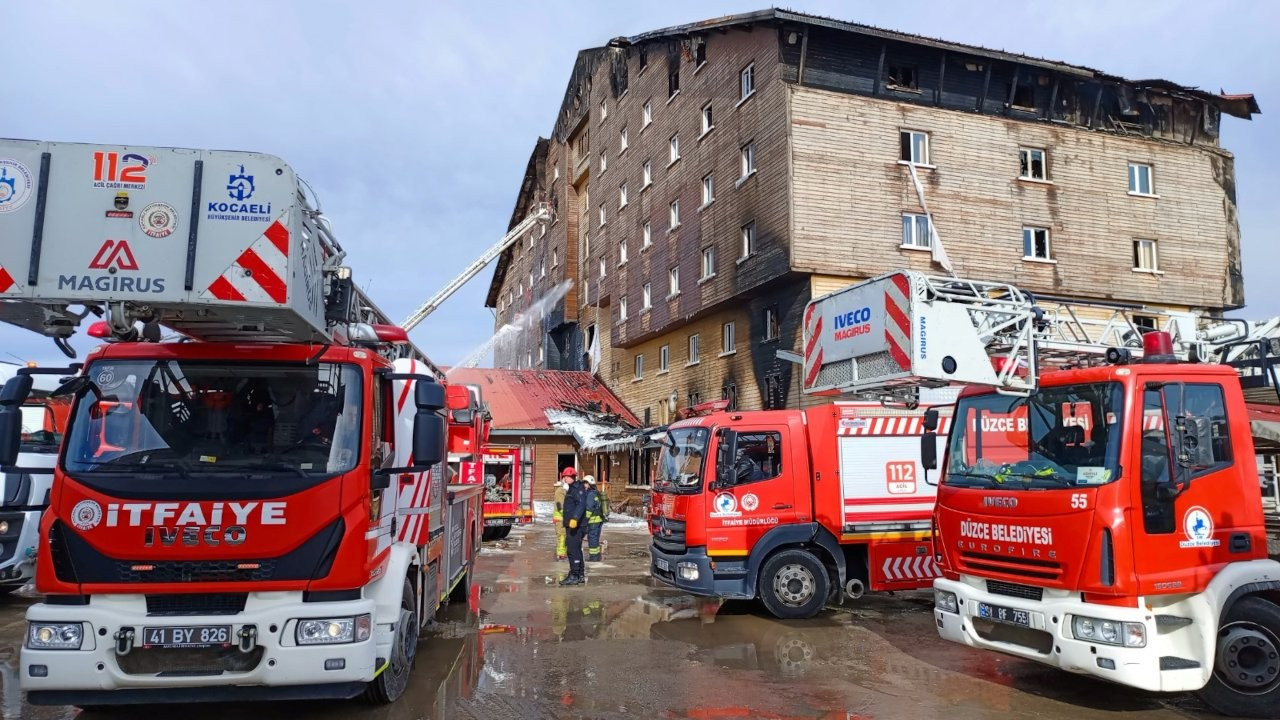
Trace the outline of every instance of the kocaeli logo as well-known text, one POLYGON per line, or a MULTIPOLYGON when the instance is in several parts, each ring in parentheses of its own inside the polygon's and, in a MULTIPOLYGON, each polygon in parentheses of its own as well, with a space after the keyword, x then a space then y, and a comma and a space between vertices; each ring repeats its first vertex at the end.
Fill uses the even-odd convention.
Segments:
POLYGON ((871 307, 864 307, 847 313, 836 315, 833 319, 834 339, 839 341, 871 333, 871 307))
POLYGON ((1180 548, 1218 547, 1221 541, 1213 537, 1214 530, 1212 518, 1204 508, 1199 506, 1193 506, 1185 512, 1183 522, 1183 529, 1187 539, 1179 543, 1180 548))
POLYGON ((93 187, 98 188, 145 190, 147 179, 146 172, 153 159, 134 153, 105 152, 101 151, 94 153, 93 187))
POLYGON ((15 211, 24 205, 30 197, 33 185, 32 177, 29 171, 23 164, 11 159, 0 159, 0 214, 15 211))
POLYGON ((271 203, 248 203, 244 202, 252 197, 256 190, 254 176, 246 173, 242 164, 238 173, 232 172, 229 176, 226 188, 230 202, 211 201, 207 203, 207 219, 258 222, 268 222, 271 218, 271 203))
POLYGON ((712 516, 716 517, 731 516, 736 516, 740 514, 737 511, 737 501, 734 495, 728 492, 719 492, 713 500, 713 506, 714 510, 712 516))

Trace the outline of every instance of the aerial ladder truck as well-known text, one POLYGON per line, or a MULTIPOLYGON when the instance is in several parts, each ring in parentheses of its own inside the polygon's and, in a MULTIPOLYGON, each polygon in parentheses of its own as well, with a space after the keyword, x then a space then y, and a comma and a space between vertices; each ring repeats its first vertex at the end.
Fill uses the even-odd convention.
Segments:
MULTIPOLYGON (((484 520, 483 540, 493 540, 506 538, 515 524, 531 522, 533 517, 532 495, 533 477, 531 461, 523 456, 523 448, 516 446, 493 446, 488 443, 492 417, 483 398, 483 389, 477 385, 451 385, 449 400, 449 436, 447 459, 449 470, 467 484, 481 484, 484 488, 483 516, 484 520)), ((552 221, 552 212, 549 203, 534 204, 530 213, 454 278, 399 324, 407 332, 411 331, 504 251, 537 226, 552 221)))
MULTIPOLYGON (((894 272, 812 301, 806 313, 804 383, 818 392, 838 386, 889 403, 915 404, 923 387, 964 385, 953 410, 937 488, 933 541, 942 576, 934 582, 936 623, 942 637, 1152 692, 1197 691, 1213 708, 1232 716, 1280 718, 1280 564, 1270 559, 1244 392, 1275 398, 1277 342, 1265 336, 1266 324, 1039 300, 1012 285, 894 272), (1134 314, 1160 318, 1157 329, 1137 324, 1134 314)), ((937 468, 937 414, 927 411, 920 456, 923 468, 937 468)))
POLYGON ((53 394, 72 402, 38 550, 35 586, 47 599, 28 608, 20 679, 31 703, 90 706, 145 702, 367 697, 376 702, 396 701, 407 686, 421 631, 448 597, 466 594, 481 530, 480 488, 449 483, 445 470, 446 390, 443 374, 355 283, 330 224, 309 201, 292 168, 276 157, 255 153, 0 140, 0 168, 12 182, 0 196, 0 320, 49 336, 71 356, 70 338, 82 325, 103 343, 70 369, 24 368, 0 390, 0 465, 14 473, 21 445, 22 406, 40 372, 66 378, 53 394))

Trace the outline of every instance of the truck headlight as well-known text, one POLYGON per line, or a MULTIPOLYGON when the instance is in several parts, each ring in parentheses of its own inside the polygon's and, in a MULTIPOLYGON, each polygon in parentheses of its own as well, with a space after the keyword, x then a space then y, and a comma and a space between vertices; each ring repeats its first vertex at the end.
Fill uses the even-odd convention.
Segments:
POLYGON ((27 639, 26 647, 35 650, 81 650, 83 639, 83 627, 81 623, 30 623, 27 639))
POLYGON ((366 641, 371 635, 371 615, 365 614, 355 617, 308 619, 298 620, 295 636, 298 645, 312 645, 341 644, 366 641))
POLYGON ((935 600, 935 607, 942 611, 954 614, 958 614, 958 602, 957 595, 953 592, 936 589, 934 590, 935 600))
POLYGON ((677 565, 677 572, 679 577, 684 580, 693 581, 698 580, 700 573, 696 564, 689 562, 679 562, 677 565))
POLYGON ((1146 646, 1145 627, 1143 623, 1113 621, 1083 616, 1073 616, 1072 629, 1075 639, 1110 645, 1139 648, 1146 646))

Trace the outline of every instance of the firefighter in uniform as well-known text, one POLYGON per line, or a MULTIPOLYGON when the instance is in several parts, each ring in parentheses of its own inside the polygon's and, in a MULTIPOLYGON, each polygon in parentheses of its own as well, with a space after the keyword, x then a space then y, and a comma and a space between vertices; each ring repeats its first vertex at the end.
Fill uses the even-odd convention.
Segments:
POLYGON ((556 556, 557 560, 562 560, 566 558, 566 530, 563 520, 563 507, 567 491, 571 483, 576 476, 576 471, 572 466, 563 470, 554 491, 554 500, 553 521, 555 525, 557 537, 556 556))
POLYGON ((588 561, 597 562, 601 561, 601 531, 608 514, 607 505, 607 500, 596 484, 596 479, 591 475, 587 475, 583 478, 587 485, 586 505, 588 561))
POLYGON ((566 492, 563 508, 563 523, 566 529, 567 548, 570 565, 570 574, 561 581, 560 585, 576 585, 585 582, 585 575, 582 543, 586 531, 587 485, 575 476, 575 480, 566 492))

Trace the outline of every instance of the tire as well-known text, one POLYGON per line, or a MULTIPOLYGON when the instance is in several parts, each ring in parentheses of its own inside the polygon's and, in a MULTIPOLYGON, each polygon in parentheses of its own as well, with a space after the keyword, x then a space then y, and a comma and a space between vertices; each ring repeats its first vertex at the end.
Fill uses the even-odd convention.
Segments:
POLYGON ((512 525, 507 525, 497 529, 497 534, 496 539, 500 540, 504 540, 510 535, 512 531, 512 525))
POLYGON ((803 619, 813 617, 823 609, 830 591, 830 584, 826 568, 814 555, 802 549, 787 549, 779 552, 769 558, 762 567, 757 580, 757 592, 766 609, 774 616, 781 619, 803 619))
POLYGON ((467 568, 463 575, 448 596, 448 601, 453 602, 464 603, 468 602, 472 578, 472 572, 474 565, 467 568))
POLYGON ((485 527, 482 531, 482 541, 485 542, 500 539, 499 528, 495 528, 485 527))
POLYGON ((1222 714, 1235 717, 1272 718, 1280 704, 1280 607, 1259 597, 1246 597, 1233 604, 1222 616, 1214 658, 1213 674, 1209 682, 1199 693, 1203 701, 1222 714))
POLYGON ((376 678, 367 685, 365 692, 365 699, 374 704, 389 704, 395 702, 404 692, 409 682, 417 650, 419 625, 416 598, 412 585, 407 578, 403 587, 399 621, 395 629, 396 634, 388 664, 376 678))

